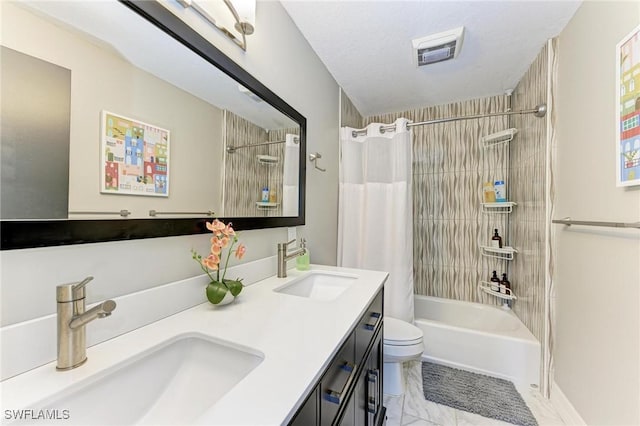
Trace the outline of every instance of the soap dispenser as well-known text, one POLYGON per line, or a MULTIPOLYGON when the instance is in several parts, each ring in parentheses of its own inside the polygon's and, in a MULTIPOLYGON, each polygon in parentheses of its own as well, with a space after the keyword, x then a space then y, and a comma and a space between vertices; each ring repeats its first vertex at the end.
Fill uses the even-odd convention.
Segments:
POLYGON ((306 248, 306 240, 302 237, 300 244, 300 248, 305 248, 305 253, 301 255, 296 257, 296 269, 301 271, 310 270, 310 256, 308 248, 306 248))

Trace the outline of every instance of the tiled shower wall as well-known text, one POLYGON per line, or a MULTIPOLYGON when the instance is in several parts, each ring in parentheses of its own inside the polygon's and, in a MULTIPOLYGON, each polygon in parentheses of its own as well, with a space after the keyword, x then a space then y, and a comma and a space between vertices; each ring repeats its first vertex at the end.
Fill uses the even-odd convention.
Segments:
POLYGON ((341 113, 340 122, 340 126, 343 127, 362 128, 364 124, 364 119, 360 113, 342 89, 340 89, 340 103, 341 101, 340 109, 341 113))
MULTIPOLYGON (((508 128, 507 117, 486 118, 413 127, 414 278, 415 292, 419 294, 469 301, 498 304, 497 298, 478 291, 478 282, 488 281, 493 270, 500 274, 507 272, 508 264, 506 260, 482 257, 479 246, 489 244, 493 229, 497 229, 507 245, 512 245, 508 232, 506 215, 483 213, 481 209, 483 183, 500 179, 507 180, 509 148, 506 144, 483 149, 479 143, 480 137, 508 128)), ((415 122, 458 116, 501 112, 508 108, 506 96, 498 96, 366 118, 366 124, 374 122, 390 123, 399 117, 405 117, 415 122)))
MULTIPOLYGON (((519 204, 510 216, 510 226, 511 236, 516 243, 519 252, 510 266, 513 277, 512 286, 518 299, 514 306, 514 311, 523 322, 542 343, 544 338, 546 291, 545 284, 545 276, 547 248, 545 240, 547 233, 547 207, 550 188, 547 176, 549 168, 547 155, 548 145, 547 135, 548 117, 540 118, 528 114, 511 116, 511 126, 517 128, 519 133, 511 144, 511 152, 509 164, 510 185, 509 196, 519 204)), ((541 103, 550 104, 548 97, 549 86, 548 81, 550 74, 549 46, 545 45, 517 86, 512 96, 512 106, 514 110, 530 109, 541 103)))
MULTIPOLYGON (((271 192, 275 191, 276 201, 278 204, 277 208, 267 212, 268 216, 283 216, 282 205, 282 197, 284 172, 284 163, 285 143, 279 143, 268 146, 268 155, 276 157, 280 160, 276 165, 261 165, 269 170, 269 177, 268 184, 271 192)), ((299 128, 286 128, 284 129, 271 130, 268 134, 268 141, 272 142, 277 141, 285 141, 287 134, 299 135, 299 128)))
MULTIPOLYGON (((282 216, 282 206, 281 202, 283 177, 284 143, 251 148, 240 149, 231 154, 225 152, 224 217, 282 216), (277 208, 258 210, 256 202, 261 200, 261 189, 266 186, 276 191, 277 208), (262 164, 257 161, 257 155, 268 155, 280 158, 277 164, 262 164)), ((225 111, 225 146, 237 146, 263 143, 269 141, 284 141, 287 133, 299 134, 298 128, 272 130, 268 132, 262 128, 229 111, 225 111)))

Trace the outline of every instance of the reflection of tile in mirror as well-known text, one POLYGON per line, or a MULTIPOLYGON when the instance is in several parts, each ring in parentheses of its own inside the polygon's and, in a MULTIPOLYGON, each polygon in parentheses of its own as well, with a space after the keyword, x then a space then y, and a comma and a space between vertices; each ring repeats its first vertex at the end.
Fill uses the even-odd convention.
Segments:
POLYGON ((70 70, 2 46, 0 50, 1 100, 1 133, 0 137, 1 159, 1 181, 0 218, 5 219, 66 219, 68 207, 71 76, 70 70))
MULTIPOLYGON (((299 135, 299 127, 275 129, 268 130, 250 121, 231 112, 225 110, 225 146, 241 147, 232 153, 228 153, 225 158, 225 174, 223 215, 229 217, 276 217, 297 215, 297 194, 294 209, 296 214, 283 212, 283 198, 286 194, 283 181, 285 164, 285 141, 287 134, 299 135), (268 189, 268 203, 259 204, 262 198, 261 192, 264 188, 268 189), (278 160, 267 163, 259 161, 259 156, 265 156, 278 160)), ((298 167, 296 162, 295 168, 297 176, 298 167)))

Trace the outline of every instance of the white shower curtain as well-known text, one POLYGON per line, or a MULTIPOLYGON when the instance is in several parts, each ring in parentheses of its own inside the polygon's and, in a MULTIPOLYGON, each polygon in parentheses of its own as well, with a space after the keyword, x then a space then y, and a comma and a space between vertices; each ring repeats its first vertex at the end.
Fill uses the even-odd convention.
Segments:
POLYGON ((379 131, 381 124, 375 123, 368 126, 366 135, 353 137, 351 128, 345 127, 341 128, 341 148, 339 199, 338 257, 338 266, 384 271, 390 272, 389 278, 385 285, 385 314, 412 323, 414 315, 413 300, 413 270, 412 193, 411 183, 412 173, 412 159, 411 132, 405 127, 409 120, 401 118, 394 123, 397 131, 388 131, 383 134, 379 131))
POLYGON ((299 143, 295 143, 295 139, 299 136, 292 134, 286 134, 285 143, 283 177, 282 212, 283 216, 298 216, 298 203, 299 185, 298 181, 299 159, 299 143))

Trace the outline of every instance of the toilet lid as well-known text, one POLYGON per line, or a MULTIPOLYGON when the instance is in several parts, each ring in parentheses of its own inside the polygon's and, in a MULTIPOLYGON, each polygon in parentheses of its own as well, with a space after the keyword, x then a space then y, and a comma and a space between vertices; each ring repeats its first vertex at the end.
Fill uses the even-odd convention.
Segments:
POLYGON ((423 336, 423 332, 417 327, 409 323, 390 317, 384 316, 384 340, 385 344, 398 345, 409 345, 422 342, 423 336))

